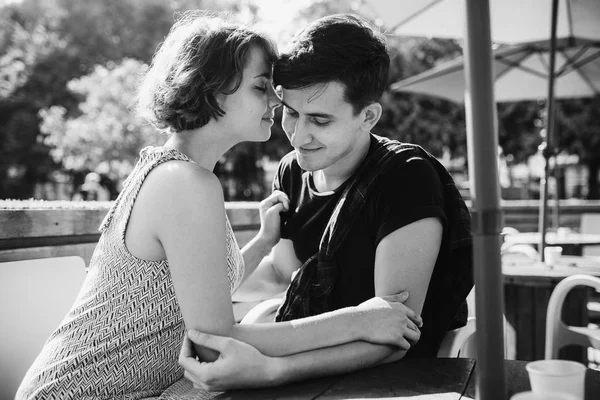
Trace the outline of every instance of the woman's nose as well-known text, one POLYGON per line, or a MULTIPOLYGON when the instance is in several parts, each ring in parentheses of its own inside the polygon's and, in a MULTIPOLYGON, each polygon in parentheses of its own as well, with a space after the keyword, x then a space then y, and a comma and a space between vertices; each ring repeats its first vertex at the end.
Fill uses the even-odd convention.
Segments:
POLYGON ((272 85, 269 85, 269 89, 268 104, 270 108, 274 109, 282 104, 281 100, 280 98, 275 90, 272 85))

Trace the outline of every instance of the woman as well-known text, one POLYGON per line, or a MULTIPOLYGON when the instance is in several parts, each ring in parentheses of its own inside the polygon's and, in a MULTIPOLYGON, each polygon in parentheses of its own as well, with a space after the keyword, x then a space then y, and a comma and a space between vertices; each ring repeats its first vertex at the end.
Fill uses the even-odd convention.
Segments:
MULTIPOLYGON (((56 332, 51 336, 27 374, 17 394, 18 399, 44 398, 135 399, 158 395, 184 375, 178 364, 178 354, 186 329, 196 329, 244 341, 266 355, 276 357, 359 340, 402 346, 418 339, 419 318, 412 313, 409 320, 402 304, 374 299, 358 306, 289 323, 240 325, 234 321, 230 294, 279 240, 279 213, 288 208, 288 198, 276 191, 260 205, 261 229, 255 238, 240 252, 225 212, 221 185, 212 171, 220 157, 234 145, 243 141, 266 141, 269 137, 275 108, 281 104, 272 86, 271 71, 277 52, 271 41, 251 29, 197 13, 188 13, 178 20, 155 56, 139 90, 139 111, 158 129, 171 135, 164 146, 143 148, 138 162, 101 226, 102 235, 91 260, 88 275, 76 302, 56 332)), ((195 350, 203 360, 214 360, 216 353, 197 345, 195 350)))

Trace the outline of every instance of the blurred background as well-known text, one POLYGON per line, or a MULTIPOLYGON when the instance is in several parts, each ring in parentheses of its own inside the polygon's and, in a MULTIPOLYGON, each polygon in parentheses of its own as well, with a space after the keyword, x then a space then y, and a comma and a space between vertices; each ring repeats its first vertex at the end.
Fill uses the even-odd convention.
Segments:
MULTIPOLYGON (((161 145, 167 139, 129 110, 138 80, 146 69, 154 52, 167 33, 178 10, 201 9, 230 12, 240 21, 255 24, 272 35, 282 48, 292 35, 310 21, 332 13, 351 12, 364 16, 386 30, 365 0, 0 0, 0 199, 89 200, 109 200, 117 197, 121 184, 133 167, 140 149, 148 145, 161 145)), ((420 144, 441 160, 454 176, 465 197, 469 197, 467 166, 464 106, 444 100, 415 94, 387 91, 382 98, 383 116, 373 133, 404 141, 420 144)), ((557 144, 559 153, 556 158, 554 178, 549 182, 551 197, 586 199, 600 199, 600 98, 557 101, 557 144)), ((498 104, 499 140, 498 159, 503 199, 538 199, 544 160, 538 148, 544 137, 544 101, 540 100, 498 104)), ((239 144, 218 162, 215 172, 221 178, 226 201, 257 201, 267 196, 278 159, 292 149, 279 125, 282 110, 278 109, 272 136, 268 142, 239 144)), ((387 36, 392 63, 389 84, 424 71, 463 54, 461 41, 387 36)))

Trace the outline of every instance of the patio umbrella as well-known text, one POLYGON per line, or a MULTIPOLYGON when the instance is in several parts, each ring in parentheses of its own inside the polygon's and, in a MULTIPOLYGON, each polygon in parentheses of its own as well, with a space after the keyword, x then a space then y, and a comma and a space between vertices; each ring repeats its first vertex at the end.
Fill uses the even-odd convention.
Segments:
MULTIPOLYGON (((465 10, 466 0, 363 0, 376 16, 380 18, 389 33, 404 36, 417 36, 441 38, 463 38, 465 26, 465 10)), ((490 0, 491 37, 493 42, 508 44, 550 40, 551 31, 552 0, 490 0)), ((558 5, 556 39, 579 38, 593 40, 600 40, 600 0, 559 0, 558 5)))
MULTIPOLYGON (((493 52, 493 73, 495 97, 496 102, 509 102, 540 99, 547 97, 547 85, 549 74, 549 42, 535 42, 501 48, 493 52)), ((600 94, 600 41, 574 40, 562 39, 557 41, 554 92, 555 98, 570 98, 591 97, 600 94)), ((456 102, 463 102, 465 93, 464 62, 463 56, 454 60, 444 63, 430 70, 398 82, 392 85, 393 91, 420 93, 443 98, 456 102)))
MULTIPOLYGON (((495 98, 499 102, 507 102, 545 98, 548 94, 548 82, 550 78, 550 42, 533 42, 502 48, 493 53, 493 70, 495 98)), ((553 77, 553 98, 572 98, 591 97, 600 94, 600 42, 574 38, 556 40, 555 49, 555 67, 553 77)), ((459 103, 464 99, 465 87, 463 58, 457 59, 440 65, 433 69, 393 84, 392 89, 396 91, 420 93, 439 97, 459 103)), ((546 232, 547 214, 547 185, 544 184, 540 209, 540 232, 546 232)), ((553 153, 554 137, 549 136, 550 128, 546 137, 551 142, 544 147, 548 149, 547 159, 553 153)), ((545 235, 543 235, 539 250, 543 258, 545 243, 545 235)), ((546 160, 544 179, 546 183, 549 174, 546 160)), ((557 197, 555 214, 558 218, 558 195, 557 197)), ((549 117, 550 122, 554 116, 553 112, 549 117)))
MULTIPOLYGON (((558 39, 573 44, 585 41, 600 41, 600 0, 490 0, 491 14, 490 18, 492 41, 499 43, 529 43, 537 41, 548 46, 548 60, 549 70, 555 71, 556 44, 558 39)), ((471 0, 424 0, 420 1, 408 0, 363 0, 393 33, 397 35, 448 38, 462 38, 465 25, 465 8, 471 7, 471 0)), ((546 140, 543 152, 545 158, 544 177, 541 183, 541 193, 539 229, 542 234, 539 248, 543 261, 547 223, 547 203, 548 187, 546 183, 549 175, 549 160, 554 152, 554 74, 549 74, 547 84, 547 119, 546 140)))
MULTIPOLYGON (((473 233, 476 292, 487 291, 482 295, 478 295, 476 304, 478 339, 478 363, 480 367, 477 377, 477 397, 487 399, 506 399, 505 375, 502 365, 502 349, 503 343, 502 324, 503 294, 501 284, 501 275, 499 228, 501 217, 499 201, 498 169, 495 161, 497 148, 496 120, 492 82, 491 41, 513 43, 520 41, 549 40, 553 50, 557 34, 559 0, 540 2, 532 6, 523 0, 492 0, 492 10, 490 18, 490 0, 427 0, 416 2, 412 0, 362 0, 372 5, 389 27, 395 27, 390 33, 415 36, 465 38, 465 59, 466 95, 465 101, 470 181, 473 195, 473 233), (416 21, 417 16, 422 16, 429 10, 436 11, 443 2, 447 9, 430 22, 416 21), (412 20, 417 30, 410 32, 400 30, 412 20), (501 14, 506 18, 496 23, 501 14), (396 18, 397 23, 390 22, 390 17, 396 18), (535 25, 539 28, 535 31, 530 29, 535 25), (539 26, 532 21, 541 21, 539 26), (517 33, 516 38, 510 36, 517 33)), ((560 37, 571 37, 577 27, 584 27, 577 35, 591 39, 600 36, 600 29, 597 25, 600 6, 596 0, 561 0, 561 9, 567 8, 568 13, 560 13, 569 16, 565 21, 578 20, 576 24, 561 23, 560 37)), ((553 75, 548 85, 548 116, 553 114, 553 75)), ((550 70, 554 71, 555 57, 550 55, 550 70)))

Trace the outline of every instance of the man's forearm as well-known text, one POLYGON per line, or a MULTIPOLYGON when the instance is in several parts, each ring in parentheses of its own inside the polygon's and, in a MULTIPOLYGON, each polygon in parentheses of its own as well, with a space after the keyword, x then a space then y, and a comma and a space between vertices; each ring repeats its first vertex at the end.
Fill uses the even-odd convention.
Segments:
POLYGON ((397 360, 403 357, 406 351, 399 351, 396 347, 372 344, 367 342, 359 341, 337 346, 310 351, 280 358, 278 361, 281 366, 280 373, 276 380, 279 385, 295 381, 329 375, 334 375, 346 373, 388 362, 397 360))

